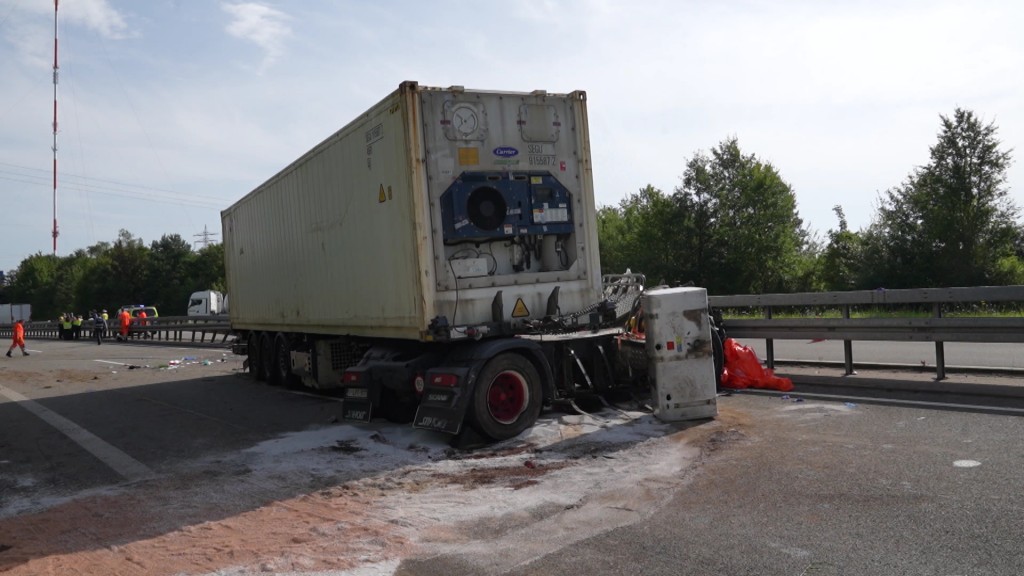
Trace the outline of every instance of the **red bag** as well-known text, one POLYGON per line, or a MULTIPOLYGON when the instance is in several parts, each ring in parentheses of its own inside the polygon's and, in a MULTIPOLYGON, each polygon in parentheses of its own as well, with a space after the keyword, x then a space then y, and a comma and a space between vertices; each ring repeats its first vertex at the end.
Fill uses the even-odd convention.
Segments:
POLYGON ((727 338, 723 344, 724 350, 724 368, 721 383, 722 387, 736 389, 752 388, 771 389, 786 392, 790 391, 795 387, 789 378, 775 376, 773 371, 762 366, 756 354, 750 347, 740 344, 732 338, 727 338))

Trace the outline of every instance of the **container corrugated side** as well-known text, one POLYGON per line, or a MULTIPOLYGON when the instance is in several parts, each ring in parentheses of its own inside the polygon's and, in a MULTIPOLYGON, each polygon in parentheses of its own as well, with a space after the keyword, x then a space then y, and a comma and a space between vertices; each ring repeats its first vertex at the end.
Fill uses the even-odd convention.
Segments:
POLYGON ((235 328, 418 339, 428 320, 423 285, 426 242, 422 188, 417 114, 411 86, 403 86, 222 213, 227 279, 231 300, 230 317, 235 328))

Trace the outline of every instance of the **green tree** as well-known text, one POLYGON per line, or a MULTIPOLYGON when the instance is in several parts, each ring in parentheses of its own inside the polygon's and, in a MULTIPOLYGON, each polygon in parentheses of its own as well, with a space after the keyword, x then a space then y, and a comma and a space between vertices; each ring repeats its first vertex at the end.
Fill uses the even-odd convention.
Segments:
POLYGON ((839 228, 828 232, 829 241, 821 255, 820 268, 821 279, 825 290, 851 290, 861 287, 862 276, 861 272, 862 262, 862 239, 858 233, 850 231, 841 205, 836 205, 832 208, 839 221, 839 228))
POLYGON ((649 185, 639 191, 624 198, 616 209, 603 208, 598 217, 599 242, 602 252, 602 268, 605 273, 621 273, 628 269, 645 274, 649 284, 665 283, 678 284, 684 281, 685 270, 682 263, 688 259, 680 253, 684 247, 679 243, 680 213, 672 199, 653 186, 649 185), (607 247, 609 253, 606 259, 604 251, 607 247))
POLYGON ((942 116, 938 141, 930 150, 930 163, 912 172, 902 184, 886 191, 882 197, 868 242, 870 255, 880 258, 891 287, 966 286, 999 283, 1014 275, 1015 242, 1018 236, 1016 221, 1019 210, 1009 197, 1006 172, 1011 163, 1011 153, 1001 149, 994 123, 984 124, 973 112, 957 108, 952 117, 942 116))
POLYGON ((56 302, 54 288, 58 274, 59 258, 54 255, 45 255, 39 252, 24 259, 18 266, 8 287, 8 295, 12 303, 27 303, 32 305, 32 318, 37 319, 56 319, 58 315, 65 311, 62 306, 56 302))
POLYGON ((152 242, 149 252, 149 257, 146 264, 147 270, 145 295, 145 303, 156 306, 162 315, 185 315, 188 297, 196 288, 190 273, 191 264, 195 256, 188 242, 177 234, 162 236, 160 240, 152 242))
POLYGON ((225 275, 224 245, 218 243, 205 246, 195 253, 191 261, 188 274, 191 280, 191 291, 210 289, 227 292, 227 286, 225 275))
POLYGON ((735 137, 718 144, 708 155, 698 151, 688 163, 681 187, 676 189, 674 199, 686 218, 680 227, 697 283, 707 287, 711 293, 726 294, 787 291, 801 283, 801 250, 806 246, 807 236, 797 212, 795 193, 771 164, 760 161, 753 155, 743 154, 735 137))
POLYGON ((129 304, 148 304, 146 296, 149 251, 141 239, 136 239, 129 231, 122 229, 119 233, 118 238, 107 252, 109 269, 104 271, 106 280, 105 291, 109 299, 117 303, 114 308, 129 304))

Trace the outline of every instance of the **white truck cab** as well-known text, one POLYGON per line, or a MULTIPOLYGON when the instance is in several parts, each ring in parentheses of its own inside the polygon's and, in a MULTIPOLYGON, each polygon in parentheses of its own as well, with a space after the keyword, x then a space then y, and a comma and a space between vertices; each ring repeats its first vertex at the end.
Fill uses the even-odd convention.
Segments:
POLYGON ((227 297, 219 291, 213 290, 195 291, 190 297, 187 312, 187 316, 200 316, 221 315, 227 313, 227 297))

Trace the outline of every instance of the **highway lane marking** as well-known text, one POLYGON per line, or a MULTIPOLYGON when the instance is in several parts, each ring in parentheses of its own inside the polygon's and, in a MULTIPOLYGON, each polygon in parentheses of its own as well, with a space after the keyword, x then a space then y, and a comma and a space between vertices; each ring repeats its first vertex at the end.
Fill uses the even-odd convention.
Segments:
POLYGON ((155 475, 152 470, 140 462, 81 427, 70 420, 11 389, 0 384, 0 395, 18 404, 55 428, 124 478, 129 481, 135 481, 150 478, 155 475))

